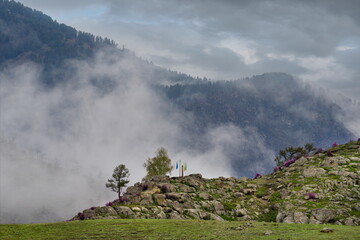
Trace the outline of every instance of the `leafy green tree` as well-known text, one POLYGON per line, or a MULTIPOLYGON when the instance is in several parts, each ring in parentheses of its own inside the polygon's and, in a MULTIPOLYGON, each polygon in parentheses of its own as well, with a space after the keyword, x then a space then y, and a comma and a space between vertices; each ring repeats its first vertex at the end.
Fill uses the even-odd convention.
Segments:
POLYGON ((313 144, 308 143, 304 145, 304 147, 298 146, 300 147, 288 147, 284 149, 279 151, 278 155, 274 159, 277 164, 277 166, 282 166, 284 162, 293 158, 299 158, 308 154, 316 150, 316 149, 313 144))
POLYGON ((145 162, 143 166, 144 166, 147 172, 147 174, 144 179, 149 179, 154 176, 163 175, 165 175, 173 170, 173 167, 171 163, 171 159, 168 157, 168 153, 166 149, 164 148, 159 148, 156 153, 156 156, 152 158, 148 158, 146 162, 145 162))
POLYGON ((108 179, 108 183, 107 181, 106 186, 107 188, 111 188, 111 190, 118 193, 118 196, 120 199, 122 188, 126 186, 127 183, 129 183, 128 177, 130 176, 129 171, 125 166, 124 164, 121 164, 115 168, 111 179, 108 179))

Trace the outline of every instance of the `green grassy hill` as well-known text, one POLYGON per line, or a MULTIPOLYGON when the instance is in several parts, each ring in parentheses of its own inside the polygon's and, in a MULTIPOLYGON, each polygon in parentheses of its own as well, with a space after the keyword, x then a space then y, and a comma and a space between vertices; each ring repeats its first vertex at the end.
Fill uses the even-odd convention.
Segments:
POLYGON ((188 240, 193 239, 222 239, 226 240, 235 239, 337 239, 360 239, 360 227, 332 225, 292 224, 239 221, 224 222, 214 221, 190 220, 166 220, 144 219, 119 219, 107 220, 92 220, 63 222, 47 224, 2 225, 0 225, 0 239, 45 239, 49 240, 54 239, 155 239, 184 239, 188 240), (328 233, 320 232, 325 228, 330 228, 334 231, 328 233))

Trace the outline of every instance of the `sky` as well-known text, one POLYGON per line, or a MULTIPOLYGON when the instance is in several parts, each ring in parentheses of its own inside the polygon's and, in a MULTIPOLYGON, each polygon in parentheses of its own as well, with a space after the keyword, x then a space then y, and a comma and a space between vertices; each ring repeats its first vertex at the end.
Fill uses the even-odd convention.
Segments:
POLYGON ((141 1, 119 0, 64 0, 60 1, 50 0, 20 0, 24 5, 41 11, 60 22, 91 33, 112 39, 122 47, 123 45, 133 51, 139 56, 160 66, 194 76, 205 77, 215 80, 236 79, 268 72, 284 72, 319 86, 330 92, 334 91, 351 98, 359 100, 360 82, 360 0, 302 0, 298 1, 276 0, 226 0, 222 1, 208 0, 155 0, 141 1))

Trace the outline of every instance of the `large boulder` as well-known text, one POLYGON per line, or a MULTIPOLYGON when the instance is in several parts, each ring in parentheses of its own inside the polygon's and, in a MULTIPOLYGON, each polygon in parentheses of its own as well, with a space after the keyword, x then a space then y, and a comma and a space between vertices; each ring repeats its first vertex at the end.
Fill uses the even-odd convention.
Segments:
POLYGON ((129 207, 125 206, 114 206, 115 211, 117 212, 120 217, 125 218, 130 218, 134 216, 134 213, 129 207))
POLYGON ((153 199, 152 196, 154 195, 146 193, 145 194, 141 194, 140 206, 141 205, 149 205, 153 203, 153 199))
POLYGON ((166 199, 164 194, 155 194, 154 193, 153 198, 156 204, 160 205, 161 206, 166 206, 166 199))
POLYGON ((316 209, 311 211, 310 222, 312 224, 316 224, 327 223, 334 219, 336 215, 335 211, 330 209, 320 208, 321 209, 316 209))

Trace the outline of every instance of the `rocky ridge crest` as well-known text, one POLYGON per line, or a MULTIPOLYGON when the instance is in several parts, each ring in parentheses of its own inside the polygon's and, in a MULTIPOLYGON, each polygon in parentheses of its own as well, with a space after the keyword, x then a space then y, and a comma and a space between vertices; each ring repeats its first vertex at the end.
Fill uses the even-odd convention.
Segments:
POLYGON ((157 176, 148 181, 143 182, 127 188, 126 194, 119 199, 108 203, 102 207, 92 207, 81 212, 70 220, 75 220, 111 218, 191 219, 218 220, 247 220, 270 221, 289 223, 310 223, 314 224, 331 223, 346 225, 360 225, 360 141, 352 141, 346 144, 334 146, 324 151, 320 151, 308 157, 302 157, 289 166, 276 171, 271 174, 259 176, 255 179, 241 178, 227 178, 221 177, 213 179, 204 179, 201 174, 192 174, 188 176, 180 177, 157 176))

